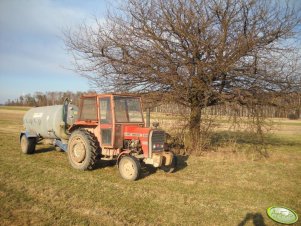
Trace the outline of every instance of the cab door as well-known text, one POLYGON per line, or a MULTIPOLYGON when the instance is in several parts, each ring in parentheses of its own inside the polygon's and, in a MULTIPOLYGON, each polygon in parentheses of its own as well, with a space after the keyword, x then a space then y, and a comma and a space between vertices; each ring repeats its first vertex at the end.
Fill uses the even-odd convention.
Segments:
POLYGON ((114 142, 113 135, 113 128, 112 109, 112 101, 110 96, 106 97, 101 97, 99 98, 100 118, 99 116, 100 124, 101 144, 102 147, 113 147, 113 140, 114 142))

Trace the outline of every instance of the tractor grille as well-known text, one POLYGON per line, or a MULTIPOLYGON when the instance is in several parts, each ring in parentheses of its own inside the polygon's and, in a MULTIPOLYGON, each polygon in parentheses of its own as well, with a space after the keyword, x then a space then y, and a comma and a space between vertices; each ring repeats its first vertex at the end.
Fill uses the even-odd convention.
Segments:
POLYGON ((164 150, 165 134, 165 132, 163 131, 158 130, 154 130, 152 134, 151 141, 151 145, 153 146, 151 146, 153 151, 159 151, 164 150))

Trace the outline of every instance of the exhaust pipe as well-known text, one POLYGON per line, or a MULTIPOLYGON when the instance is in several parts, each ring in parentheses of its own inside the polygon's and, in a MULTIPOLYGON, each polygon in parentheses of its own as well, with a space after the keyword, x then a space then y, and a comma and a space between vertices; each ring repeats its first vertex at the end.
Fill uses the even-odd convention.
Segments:
POLYGON ((146 111, 146 127, 148 127, 149 129, 150 125, 150 108, 147 108, 146 111))

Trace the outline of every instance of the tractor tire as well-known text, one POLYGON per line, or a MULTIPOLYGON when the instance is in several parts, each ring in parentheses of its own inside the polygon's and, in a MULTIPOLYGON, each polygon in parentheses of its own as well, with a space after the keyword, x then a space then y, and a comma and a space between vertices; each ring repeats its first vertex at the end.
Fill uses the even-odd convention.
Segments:
POLYGON ((26 135, 22 135, 20 142, 21 148, 22 153, 27 154, 33 154, 35 150, 36 142, 36 138, 27 138, 26 135))
POLYGON ((96 137, 91 133, 86 130, 82 129, 78 129, 78 130, 73 131, 69 139, 68 144, 68 158, 70 163, 73 168, 81 170, 91 170, 96 167, 95 166, 99 157, 100 153, 100 147, 96 137))
POLYGON ((176 155, 172 152, 173 153, 173 157, 172 162, 169 166, 161 166, 160 169, 162 170, 166 173, 171 173, 175 172, 175 171, 177 167, 178 160, 176 155))
POLYGON ((123 179, 134 181, 138 179, 140 174, 141 168, 140 162, 134 157, 130 156, 131 155, 127 155, 123 157, 122 157, 118 164, 119 172, 122 178, 125 178, 123 179))

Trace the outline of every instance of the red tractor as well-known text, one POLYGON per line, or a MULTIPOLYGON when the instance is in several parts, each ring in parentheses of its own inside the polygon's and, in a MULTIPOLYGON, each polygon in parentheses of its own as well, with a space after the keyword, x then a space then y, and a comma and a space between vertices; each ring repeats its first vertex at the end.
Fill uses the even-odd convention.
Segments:
POLYGON ((141 169, 141 164, 147 164, 162 169, 166 172, 173 172, 176 166, 177 160, 175 155, 166 149, 165 140, 165 132, 159 129, 146 127, 143 116, 141 104, 141 98, 133 95, 101 94, 83 95, 79 109, 65 101, 64 105, 58 105, 54 106, 33 108, 24 116, 24 123, 26 130, 20 134, 21 148, 23 152, 29 154, 34 152, 36 141, 43 139, 52 139, 54 145, 67 152, 70 163, 74 168, 82 170, 93 169, 96 163, 99 159, 112 161, 116 161, 121 175, 124 179, 132 180, 136 180, 139 176, 141 169))

